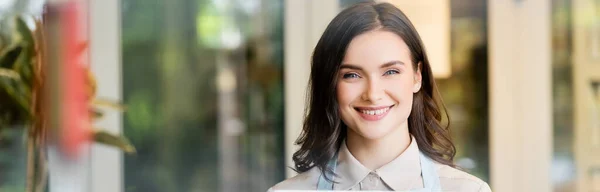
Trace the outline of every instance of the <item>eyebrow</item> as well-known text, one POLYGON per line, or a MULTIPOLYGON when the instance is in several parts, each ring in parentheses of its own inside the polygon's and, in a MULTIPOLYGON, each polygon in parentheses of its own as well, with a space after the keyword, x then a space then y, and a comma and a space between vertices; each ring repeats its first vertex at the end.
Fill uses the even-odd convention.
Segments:
MULTIPOLYGON (((340 67, 340 69, 347 69, 362 70, 362 68, 360 66, 352 64, 342 64, 340 67)), ((404 65, 404 63, 400 61, 396 60, 392 61, 390 61, 385 63, 380 66, 380 68, 386 68, 397 64, 402 65, 404 65)))

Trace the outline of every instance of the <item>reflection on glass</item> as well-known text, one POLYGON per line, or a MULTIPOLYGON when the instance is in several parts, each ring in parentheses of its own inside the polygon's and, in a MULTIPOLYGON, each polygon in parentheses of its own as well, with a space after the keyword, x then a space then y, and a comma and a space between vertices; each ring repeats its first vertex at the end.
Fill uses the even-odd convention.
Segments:
POLYGON ((489 141, 488 132, 489 128, 488 115, 488 91, 487 20, 487 1, 473 0, 453 0, 451 4, 451 57, 452 77, 436 80, 450 116, 450 127, 457 150, 455 162, 461 168, 489 183, 489 141))
POLYGON ((551 172, 551 177, 554 191, 575 191, 575 185, 576 169, 574 161, 573 140, 574 136, 573 97, 573 88, 572 73, 573 71, 571 53, 572 49, 571 28, 572 23, 571 16, 571 4, 570 0, 553 0, 552 5, 552 58, 552 69, 553 119, 553 149, 554 147, 551 172))
POLYGON ((153 192, 157 191, 262 191, 284 179, 283 126, 283 33, 282 28, 283 0, 232 0, 224 1, 202 0, 172 0, 168 1, 126 0, 122 2, 123 92, 128 111, 124 119, 124 133, 138 149, 137 156, 125 156, 125 191, 153 192))

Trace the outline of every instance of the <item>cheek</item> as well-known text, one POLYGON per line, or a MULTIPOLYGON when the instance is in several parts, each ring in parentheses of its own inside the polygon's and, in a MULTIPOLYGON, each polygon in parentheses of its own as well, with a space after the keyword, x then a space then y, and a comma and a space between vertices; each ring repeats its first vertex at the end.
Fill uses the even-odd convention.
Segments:
POLYGON ((360 93, 357 93, 357 92, 358 87, 349 83, 341 82, 336 86, 337 98, 339 107, 343 107, 350 104, 357 96, 357 94, 360 96, 360 93))
POLYGON ((402 105, 403 105, 408 102, 408 103, 412 103, 413 91, 413 81, 407 78, 403 78, 401 79, 397 79, 388 83, 387 87, 388 93, 389 91, 391 97, 402 105))

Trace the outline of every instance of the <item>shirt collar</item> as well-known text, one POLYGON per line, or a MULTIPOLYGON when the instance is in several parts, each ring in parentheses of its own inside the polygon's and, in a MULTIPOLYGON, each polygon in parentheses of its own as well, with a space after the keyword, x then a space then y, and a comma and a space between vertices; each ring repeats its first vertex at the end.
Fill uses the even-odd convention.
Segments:
POLYGON ((392 161, 376 170, 372 171, 362 165, 349 151, 345 142, 342 142, 339 152, 336 170, 337 177, 336 181, 340 183, 334 184, 334 190, 347 190, 356 185, 361 181, 371 172, 373 172, 380 176, 387 186, 391 187, 394 190, 408 190, 414 188, 417 182, 420 182, 421 173, 420 160, 420 154, 418 146, 414 137, 411 137, 411 142, 406 150, 392 161))

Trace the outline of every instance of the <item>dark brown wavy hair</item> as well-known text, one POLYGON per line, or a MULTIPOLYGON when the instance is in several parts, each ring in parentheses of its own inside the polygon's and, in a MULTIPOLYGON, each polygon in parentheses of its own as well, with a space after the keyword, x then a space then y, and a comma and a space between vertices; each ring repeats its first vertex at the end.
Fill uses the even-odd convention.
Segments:
POLYGON ((315 47, 312 58, 310 79, 307 94, 307 103, 302 133, 295 142, 301 148, 293 154, 294 170, 300 173, 305 172, 316 166, 324 173, 332 171, 326 169, 328 161, 334 157, 345 138, 348 128, 342 121, 339 114, 336 93, 337 78, 341 63, 345 55, 347 47, 354 37, 372 30, 383 30, 395 33, 401 37, 409 48, 414 69, 416 70, 420 63, 422 78, 422 87, 414 96, 411 114, 408 118, 409 133, 413 135, 421 151, 430 158, 440 163, 454 167, 453 160, 456 153, 455 147, 451 140, 449 130, 449 117, 446 112, 447 123, 442 126, 442 111, 446 111, 437 88, 423 43, 415 28, 403 12, 389 3, 377 3, 373 1, 356 4, 343 10, 329 24, 315 47))

